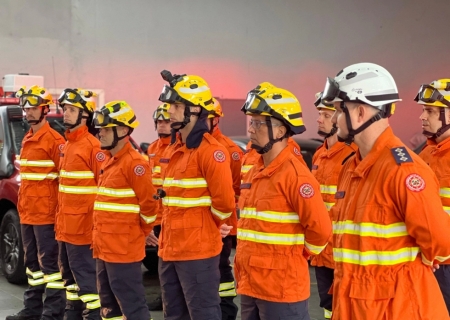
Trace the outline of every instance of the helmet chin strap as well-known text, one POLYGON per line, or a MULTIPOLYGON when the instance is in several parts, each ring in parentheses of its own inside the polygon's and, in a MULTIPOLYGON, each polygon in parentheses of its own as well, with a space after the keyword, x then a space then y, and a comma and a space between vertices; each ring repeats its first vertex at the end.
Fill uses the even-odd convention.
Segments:
POLYGON ((185 107, 184 114, 184 118, 182 122, 175 122, 170 124, 172 137, 171 138, 171 144, 173 144, 176 140, 176 133, 180 130, 184 128, 189 122, 190 124, 190 119, 191 115, 200 116, 201 112, 191 112, 190 109, 191 105, 186 105, 185 107))
POLYGON ((445 109, 446 108, 440 108, 440 112, 439 119, 441 121, 442 125, 442 127, 438 129, 436 133, 431 132, 424 130, 423 133, 427 138, 435 140, 435 139, 439 137, 443 134, 450 129, 450 124, 446 124, 445 109))
MULTIPOLYGON (((38 120, 27 120, 26 117, 24 117, 25 121, 31 125, 36 125, 42 122, 44 118, 47 114, 48 113, 43 110, 47 107, 49 106, 47 105, 43 106, 42 105, 41 114, 38 120)), ((30 105, 28 103, 28 102, 26 104, 30 105)), ((30 107, 32 107, 31 105, 30 107)))
POLYGON ((68 129, 72 129, 76 127, 81 124, 81 120, 84 119, 88 120, 89 118, 89 116, 83 116, 84 109, 79 109, 79 113, 76 121, 75 124, 71 124, 66 122, 64 122, 64 126, 68 129))
POLYGON ((269 116, 266 116, 266 124, 268 128, 269 141, 266 145, 262 147, 254 144, 252 142, 251 147, 251 148, 256 150, 257 153, 262 155, 266 153, 272 149, 274 143, 281 141, 284 137, 276 139, 273 138, 272 125, 271 121, 269 116))
POLYGON ((335 123, 334 125, 333 123, 332 128, 329 133, 320 130, 319 129, 318 134, 324 138, 325 139, 326 139, 332 136, 337 132, 337 127, 335 123))
POLYGON ((113 127, 112 130, 113 130, 114 138, 114 139, 111 145, 109 146, 101 146, 101 149, 104 150, 110 150, 114 149, 117 145, 119 141, 130 135, 131 135, 132 129, 129 130, 128 134, 125 135, 121 137, 118 137, 117 131, 117 127, 113 127))
POLYGON ((172 135, 170 133, 168 134, 158 133, 158 137, 161 138, 166 138, 172 135))
POLYGON ((209 133, 212 135, 214 131, 218 124, 219 123, 215 124, 214 123, 214 119, 216 118, 209 118, 211 119, 207 119, 210 123, 210 128, 209 133))

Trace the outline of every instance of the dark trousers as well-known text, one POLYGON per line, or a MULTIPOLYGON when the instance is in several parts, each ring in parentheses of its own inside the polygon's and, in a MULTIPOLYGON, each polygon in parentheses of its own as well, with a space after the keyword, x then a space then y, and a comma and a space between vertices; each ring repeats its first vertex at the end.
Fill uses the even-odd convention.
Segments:
POLYGON ((145 294, 142 277, 141 262, 127 263, 112 263, 97 259, 97 285, 101 306, 101 318, 108 319, 124 316, 124 319, 135 320, 150 320, 150 313, 147 306, 145 298, 145 294))
POLYGON ((220 306, 222 314, 222 320, 235 320, 237 316, 238 311, 238 307, 233 300, 237 296, 232 268, 229 260, 231 252, 232 246, 232 237, 228 236, 222 239, 223 243, 222 252, 221 250, 220 257, 219 267, 220 273, 220 278, 219 295, 221 299, 220 306))
POLYGON ((30 225, 22 224, 21 229, 24 252, 24 259, 29 286, 24 295, 24 309, 23 313, 29 315, 42 316, 42 319, 62 319, 64 310, 65 300, 63 282, 58 267, 58 246, 55 238, 54 225, 30 225), (45 297, 43 302, 44 292, 45 297))
POLYGON ((330 289, 333 282, 334 276, 334 270, 326 267, 319 267, 315 266, 315 274, 317 282, 319 296, 320 298, 320 307, 324 309, 324 316, 329 319, 331 318, 332 306, 332 295, 328 293, 330 289))
POLYGON ((159 262, 159 274, 162 292, 164 315, 165 320, 221 320, 220 300, 218 292, 220 279, 219 264, 219 255, 214 257, 205 259, 186 261, 163 261, 160 257, 159 262))
POLYGON ((66 290, 66 296, 67 300, 65 310, 65 315, 64 320, 76 320, 80 319, 87 320, 95 320, 100 319, 100 302, 96 285, 96 264, 89 245, 75 245, 59 241, 59 266, 66 290))
POLYGON ((310 320, 308 309, 308 300, 292 303, 286 303, 272 302, 251 297, 245 295, 241 295, 241 320, 246 320, 310 320))
POLYGON ((450 265, 447 265, 441 264, 439 269, 434 273, 437 280, 445 301, 448 310, 450 315, 450 265))

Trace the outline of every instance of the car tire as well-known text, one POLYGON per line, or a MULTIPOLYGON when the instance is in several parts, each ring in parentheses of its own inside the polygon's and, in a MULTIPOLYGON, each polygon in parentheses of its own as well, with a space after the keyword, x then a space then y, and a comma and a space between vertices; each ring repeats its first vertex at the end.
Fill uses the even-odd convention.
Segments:
POLYGON ((8 282, 15 284, 23 284, 27 282, 27 277, 25 272, 24 259, 24 254, 19 217, 16 209, 10 209, 4 214, 0 228, 0 253, 2 270, 4 275, 8 282))
POLYGON ((157 252, 157 251, 146 252, 146 257, 144 258, 142 262, 143 264, 150 274, 150 275, 154 275, 158 274, 158 262, 159 258, 157 252))

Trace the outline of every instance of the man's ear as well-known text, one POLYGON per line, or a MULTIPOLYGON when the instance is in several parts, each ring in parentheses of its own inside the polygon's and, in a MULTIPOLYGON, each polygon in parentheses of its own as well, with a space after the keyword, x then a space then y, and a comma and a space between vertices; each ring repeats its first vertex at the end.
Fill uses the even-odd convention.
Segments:
POLYGON ((446 124, 450 124, 450 108, 445 108, 445 112, 446 124))
POLYGON ((276 127, 273 128, 278 128, 278 133, 276 137, 278 139, 279 139, 285 136, 287 132, 287 128, 283 125, 276 127))

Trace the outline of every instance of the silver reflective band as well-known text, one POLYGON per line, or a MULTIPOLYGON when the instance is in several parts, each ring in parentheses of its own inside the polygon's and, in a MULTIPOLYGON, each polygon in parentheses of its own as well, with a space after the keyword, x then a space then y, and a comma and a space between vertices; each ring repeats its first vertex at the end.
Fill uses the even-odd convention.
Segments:
POLYGON ((343 221, 333 222, 333 234, 349 234, 369 237, 386 238, 390 238, 403 236, 407 236, 408 234, 405 223, 401 222, 388 225, 383 225, 371 223, 355 223, 349 220, 347 221, 343 221))
POLYGON ((60 177, 64 178, 77 179, 93 179, 94 177, 94 173, 90 171, 74 171, 70 172, 63 170, 61 170, 60 173, 60 177))
POLYGON ((288 212, 266 211, 258 211, 254 208, 250 208, 244 207, 240 212, 240 217, 242 218, 253 219, 270 222, 281 223, 300 223, 299 215, 295 212, 288 212))
POLYGON ((140 211, 140 207, 139 205, 129 204, 117 204, 113 203, 101 202, 96 201, 94 204, 94 208, 95 210, 104 211, 111 211, 127 213, 139 213, 140 211))
POLYGON ((420 251, 419 247, 408 247, 393 251, 368 251, 362 252, 362 251, 338 248, 333 248, 333 255, 335 262, 340 262, 360 265, 364 266, 373 265, 394 265, 402 263, 414 261, 417 257, 420 251))
POLYGON ((51 160, 34 160, 21 159, 19 162, 21 166, 41 167, 55 167, 55 165, 53 161, 51 160))
POLYGON ((334 195, 337 191, 337 186, 335 185, 320 185, 320 191, 321 193, 334 195))
POLYGON ((253 242, 269 244, 286 245, 304 245, 304 234, 287 234, 267 233, 244 229, 238 229, 237 234, 237 239, 253 242))
POLYGON ((101 187, 98 190, 98 194, 112 197, 134 197, 135 195, 135 193, 133 189, 117 189, 101 187))

